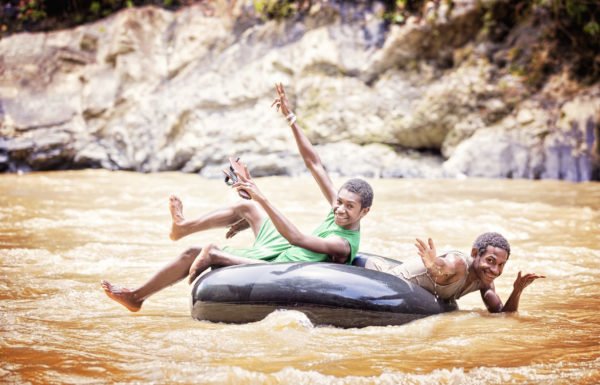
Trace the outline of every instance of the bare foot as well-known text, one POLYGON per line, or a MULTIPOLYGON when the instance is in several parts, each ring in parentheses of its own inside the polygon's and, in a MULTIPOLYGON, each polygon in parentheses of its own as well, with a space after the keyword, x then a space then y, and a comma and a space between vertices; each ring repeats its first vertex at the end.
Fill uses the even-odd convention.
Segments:
POLYGON ((205 270, 209 267, 211 263, 209 254, 214 245, 209 245, 203 248, 194 261, 190 267, 189 271, 188 282, 190 284, 205 270))
POLYGON ((174 241, 180 239, 185 235, 182 230, 183 230, 181 225, 185 220, 183 213, 183 206, 181 200, 177 196, 171 195, 169 199, 169 208, 172 218, 172 224, 170 236, 170 239, 174 241))
POLYGON ((115 286, 111 284, 106 280, 102 280, 101 285, 108 297, 119 303, 125 307, 132 312, 136 312, 140 310, 142 305, 143 301, 136 298, 133 292, 128 289, 115 286))

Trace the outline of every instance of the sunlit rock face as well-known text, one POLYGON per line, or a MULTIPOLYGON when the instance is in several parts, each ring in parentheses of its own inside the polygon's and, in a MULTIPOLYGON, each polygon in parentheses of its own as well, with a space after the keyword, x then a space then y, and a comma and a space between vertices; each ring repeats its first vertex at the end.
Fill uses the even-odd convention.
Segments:
POLYGON ((568 93, 554 92, 569 81, 557 76, 533 95, 518 77, 500 74, 494 59, 495 45, 477 39, 484 11, 478 1, 457 3, 453 9, 439 9, 435 19, 409 19, 404 26, 385 26, 379 6, 323 5, 300 19, 264 22, 252 13, 250 2, 238 1, 236 9, 207 11, 206 7, 192 6, 173 13, 155 8, 128 9, 100 22, 65 31, 16 35, 0 40, 0 119, 0 169, 11 171, 95 167, 143 171, 182 170, 216 178, 229 156, 241 156, 255 175, 295 175, 305 171, 285 119, 271 107, 276 81, 284 84, 301 124, 332 174, 375 177, 455 177, 550 178, 574 180, 598 179, 600 100, 599 86, 577 87, 568 93))

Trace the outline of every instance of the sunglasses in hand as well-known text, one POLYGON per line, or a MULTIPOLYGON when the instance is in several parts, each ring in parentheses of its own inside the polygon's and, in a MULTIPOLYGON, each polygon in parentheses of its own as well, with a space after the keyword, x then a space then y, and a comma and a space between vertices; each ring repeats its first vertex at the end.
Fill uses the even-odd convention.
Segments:
MULTIPOLYGON (((241 163, 239 163, 240 158, 239 157, 234 160, 233 158, 229 158, 230 164, 229 169, 224 169, 222 170, 225 175, 225 183, 229 186, 233 185, 239 181, 237 174, 242 175, 246 178, 251 178, 241 163)), ((250 194, 244 190, 239 190, 238 193, 243 199, 251 199, 250 194)))

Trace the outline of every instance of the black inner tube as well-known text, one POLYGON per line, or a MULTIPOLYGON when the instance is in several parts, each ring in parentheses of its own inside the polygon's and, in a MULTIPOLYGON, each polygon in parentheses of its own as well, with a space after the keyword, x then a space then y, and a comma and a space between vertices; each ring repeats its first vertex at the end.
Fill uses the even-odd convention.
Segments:
MULTIPOLYGON (((385 258, 377 255, 362 253, 356 257, 355 266, 328 263, 284 263, 241 265, 217 269, 203 275, 195 282, 192 292, 192 318, 215 322, 242 323, 259 321, 274 310, 289 309, 303 311, 315 325, 329 325, 341 327, 356 327, 403 324, 412 320, 457 309, 456 302, 439 299, 421 287, 395 276, 361 267, 371 258, 385 258)), ((390 263, 402 263, 387 258, 390 263)))

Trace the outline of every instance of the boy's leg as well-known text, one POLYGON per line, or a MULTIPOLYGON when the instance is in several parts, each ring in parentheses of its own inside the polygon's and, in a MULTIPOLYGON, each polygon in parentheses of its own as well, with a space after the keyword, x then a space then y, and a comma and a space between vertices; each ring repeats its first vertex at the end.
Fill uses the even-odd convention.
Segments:
POLYGON ((252 229, 255 236, 257 235, 263 222, 266 218, 264 211, 251 201, 239 201, 232 205, 218 209, 193 220, 186 220, 183 215, 183 206, 181 200, 175 196, 170 197, 169 207, 173 221, 170 236, 171 240, 177 240, 192 233, 214 228, 230 226, 242 219, 246 220, 252 229))
POLYGON ((189 270, 188 282, 191 284, 194 280, 198 276, 209 267, 213 265, 228 266, 246 264, 252 264, 265 263, 264 261, 260 260, 242 257, 231 254, 219 249, 215 244, 210 244, 204 247, 190 267, 189 270))
POLYGON ((104 280, 101 281, 101 285, 107 295, 112 299, 124 306, 129 310, 133 312, 139 311, 144 301, 153 294, 185 278, 189 273, 190 267, 202 249, 200 248, 189 248, 173 261, 165 266, 145 283, 141 286, 132 290, 115 286, 104 280))

